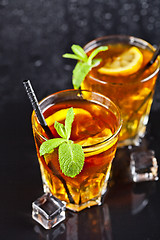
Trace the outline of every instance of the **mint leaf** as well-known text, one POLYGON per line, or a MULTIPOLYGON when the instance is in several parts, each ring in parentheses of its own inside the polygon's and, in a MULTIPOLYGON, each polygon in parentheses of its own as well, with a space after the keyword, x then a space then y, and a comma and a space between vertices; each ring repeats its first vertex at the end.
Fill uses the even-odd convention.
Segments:
POLYGON ((76 55, 67 53, 61 56, 65 57, 63 58, 68 58, 72 59, 81 60, 81 58, 76 55))
POLYGON ((73 108, 70 108, 67 112, 65 123, 65 127, 66 137, 68 140, 70 138, 72 125, 74 118, 74 113, 73 108))
POLYGON ((105 51, 109 48, 106 46, 101 46, 97 48, 90 54, 90 56, 88 58, 88 64, 92 64, 92 60, 98 53, 102 51, 105 51))
POLYGON ((64 54, 63 57, 68 58, 66 57, 70 58, 79 60, 79 61, 76 65, 73 71, 72 78, 72 82, 75 89, 78 89, 85 78, 92 68, 100 64, 101 60, 102 59, 92 59, 101 51, 105 51, 109 48, 106 46, 101 46, 97 48, 91 53, 89 57, 87 55, 83 49, 78 45, 73 44, 71 48, 72 50, 75 54, 64 54))
POLYGON ((66 139, 67 137, 66 138, 66 133, 65 126, 63 124, 56 121, 55 120, 54 126, 57 132, 62 138, 66 139))
POLYGON ((49 153, 55 149, 53 148, 56 148, 65 141, 66 141, 65 139, 61 138, 57 138, 53 139, 50 139, 42 143, 39 150, 40 154, 40 156, 45 155, 43 154, 49 153))
POLYGON ((84 153, 81 145, 75 144, 74 143, 70 144, 66 142, 64 143, 62 143, 59 147, 59 157, 60 167, 62 171, 65 175, 73 178, 74 177, 81 172, 82 169, 84 164, 84 153))
POLYGON ((89 63, 82 62, 78 62, 75 67, 73 71, 72 82, 75 89, 78 89, 81 85, 82 82, 91 69, 93 67, 90 65, 87 64, 89 63))
POLYGON ((101 59, 93 59, 92 62, 92 67, 95 67, 99 65, 101 61, 101 59))
POLYGON ((87 56, 85 52, 82 47, 81 47, 78 45, 74 45, 76 44, 72 45, 72 47, 71 48, 74 53, 82 59, 80 60, 87 61, 87 56))
POLYGON ((56 138, 47 140, 41 144, 39 151, 40 155, 41 156, 52 152, 55 148, 59 147, 58 151, 60 167, 62 171, 65 175, 70 177, 74 177, 78 174, 79 174, 83 167, 84 163, 84 159, 85 159, 83 150, 81 145, 75 144, 74 144, 72 140, 69 140, 71 133, 72 124, 74 119, 74 113, 73 108, 70 108, 67 112, 67 113, 65 121, 65 125, 62 124, 56 121, 55 122, 54 126, 57 132, 62 138, 56 138))

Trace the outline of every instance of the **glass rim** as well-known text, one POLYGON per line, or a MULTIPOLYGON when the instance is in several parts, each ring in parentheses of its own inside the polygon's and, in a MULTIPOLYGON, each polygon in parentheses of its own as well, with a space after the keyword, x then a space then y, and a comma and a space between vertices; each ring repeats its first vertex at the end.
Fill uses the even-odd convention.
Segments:
MULTIPOLYGON (((109 144, 118 135, 121 129, 122 125, 122 120, 121 113, 118 106, 110 99, 107 97, 99 93, 90 91, 89 90, 85 90, 77 89, 79 90, 73 89, 67 89, 65 90, 59 91, 55 93, 51 94, 44 98, 40 101, 39 102, 40 105, 48 99, 57 95, 60 94, 72 92, 77 92, 78 94, 82 92, 82 93, 85 92, 91 93, 104 98, 112 105, 118 114, 118 118, 116 115, 115 117, 117 118, 118 122, 117 126, 113 134, 109 137, 105 139, 104 140, 94 144, 83 146, 81 147, 85 150, 95 151, 96 149, 95 150, 91 149, 96 147, 96 146, 101 148, 105 145, 109 144)), ((34 119, 36 116, 35 112, 33 109, 31 120, 32 118, 32 126, 33 128, 37 133, 44 141, 48 140, 43 134, 39 132, 36 126, 35 127, 34 119)), ((88 101, 95 103, 94 102, 100 105, 105 106, 103 107, 110 109, 106 105, 101 103, 97 101, 92 101, 89 99, 90 100, 85 99, 88 101)), ((113 111, 112 113, 115 115, 113 111)), ((38 122, 38 119, 37 120, 38 122)))
MULTIPOLYGON (((106 40, 118 39, 122 41, 123 40, 128 40, 128 44, 136 42, 141 44, 141 46, 149 47, 149 48, 153 53, 155 49, 153 45, 152 45, 148 42, 147 41, 140 38, 128 35, 107 35, 109 36, 104 36, 96 38, 97 39, 92 40, 86 44, 85 44, 83 48, 85 52, 87 52, 91 50, 97 46, 101 46, 97 44, 106 40)), ((160 70, 160 61, 157 57, 158 62, 155 71, 153 72, 148 76, 138 81, 123 83, 110 82, 104 81, 98 78, 88 75, 92 80, 99 82, 105 85, 105 84, 118 85, 130 85, 135 84, 138 82, 145 82, 149 80, 155 76, 160 70)))

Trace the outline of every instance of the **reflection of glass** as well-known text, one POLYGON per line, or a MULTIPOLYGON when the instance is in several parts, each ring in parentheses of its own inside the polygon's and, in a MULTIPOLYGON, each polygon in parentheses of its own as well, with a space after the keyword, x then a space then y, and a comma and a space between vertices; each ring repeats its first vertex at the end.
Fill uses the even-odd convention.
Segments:
MULTIPOLYGON (((98 92, 108 97, 119 106, 122 114, 123 124, 120 136, 119 146, 130 145, 130 144, 139 145, 139 138, 144 136, 149 114, 154 92, 155 83, 158 75, 159 69, 159 64, 158 60, 144 71, 142 73, 140 69, 151 59, 154 49, 150 44, 143 40, 134 37, 124 36, 109 36, 93 40, 84 47, 84 49, 89 55, 93 49, 102 45, 107 45, 109 49, 104 52, 100 52, 95 58, 101 58, 102 62, 97 67, 93 68, 87 76, 82 84, 82 89, 89 89, 87 90, 98 92), (141 60, 142 57, 143 62, 139 63, 138 59, 134 67, 131 67, 124 73, 113 75, 109 72, 105 73, 99 72, 99 69, 105 65, 111 63, 115 58, 117 59, 123 53, 129 51, 127 50, 133 46, 136 46, 135 55, 138 51, 141 60), (136 72, 133 71, 137 68, 136 72)), ((129 59, 125 59, 119 63, 125 65, 125 61, 129 59)), ((114 66, 114 70, 120 66, 118 65, 114 66)), ((132 54, 130 54, 129 57, 130 58, 132 54)))
POLYGON ((113 187, 109 189, 109 192, 106 197, 105 202, 107 202, 108 206, 109 207, 111 216, 112 216, 112 211, 116 212, 117 216, 118 214, 122 215, 126 215, 126 213, 129 215, 134 215, 138 214, 148 205, 150 197, 155 193, 155 190, 156 184, 153 180, 149 182, 131 183, 122 183, 114 185, 113 187))
POLYGON ((72 240, 87 239, 98 240, 96 239, 112 240, 112 232, 110 218, 109 210, 108 206, 105 202, 102 206, 93 208, 88 211, 87 212, 83 211, 77 214, 78 213, 70 213, 70 216, 66 222, 66 240, 72 240))
POLYGON ((79 211, 87 207, 94 205, 101 204, 101 199, 106 191, 107 183, 110 171, 112 161, 114 157, 117 145, 118 135, 121 125, 120 115, 116 106, 107 98, 99 94, 87 91, 73 90, 67 90, 49 96, 39 103, 45 118, 51 117, 55 118, 49 126, 54 136, 57 137, 55 132, 54 125, 55 120, 64 123, 65 119, 64 109, 72 107, 76 109, 71 136, 71 140, 82 145, 85 155, 85 164, 80 174, 73 178, 68 177, 63 174, 60 169, 58 159, 58 154, 57 150, 43 157, 40 157, 39 152, 39 147, 46 139, 45 133, 38 121, 34 112, 32 115, 32 122, 33 130, 42 176, 45 191, 49 190, 55 197, 62 201, 66 202, 66 207, 76 211, 79 211), (57 114, 54 114, 61 110, 61 115, 57 114), (56 119, 55 116, 60 116, 60 120, 56 119))
POLYGON ((95 240, 99 239, 106 240, 112 240, 112 231, 110 219, 110 215, 108 206, 105 202, 102 206, 92 208, 88 211, 83 211, 79 213, 72 212, 70 211, 66 211, 66 215, 67 217, 65 221, 66 222, 61 223, 55 228, 47 231, 42 228, 38 225, 35 225, 34 229, 35 231, 42 240, 54 240, 58 239, 75 240, 85 239, 84 240, 90 239, 95 240))

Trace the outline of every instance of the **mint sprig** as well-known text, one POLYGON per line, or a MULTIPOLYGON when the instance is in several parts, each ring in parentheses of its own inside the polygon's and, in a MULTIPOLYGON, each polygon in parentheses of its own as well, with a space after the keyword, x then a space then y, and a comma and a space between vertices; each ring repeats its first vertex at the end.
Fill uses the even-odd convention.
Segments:
POLYGON ((94 67, 98 65, 101 61, 101 59, 93 59, 98 53, 102 51, 105 51, 109 48, 106 46, 101 46, 97 48, 93 51, 89 57, 87 55, 83 49, 83 48, 78 45, 72 45, 72 47, 71 48, 74 54, 67 53, 63 55, 64 58, 68 58, 78 60, 78 62, 75 67, 73 71, 72 78, 72 82, 75 89, 78 89, 81 85, 81 84, 87 75, 91 70, 94 67))
POLYGON ((73 143, 73 141, 69 139, 71 134, 72 124, 74 120, 74 115, 73 108, 70 108, 67 112, 66 118, 65 121, 65 125, 62 124, 56 121, 54 124, 54 126, 57 132, 61 138, 56 138, 47 140, 41 144, 39 151, 40 152, 40 156, 50 153, 54 151, 54 149, 58 147, 58 156, 61 170, 65 175, 73 178, 74 177, 80 173, 83 167, 84 163, 84 153, 81 145, 73 143))

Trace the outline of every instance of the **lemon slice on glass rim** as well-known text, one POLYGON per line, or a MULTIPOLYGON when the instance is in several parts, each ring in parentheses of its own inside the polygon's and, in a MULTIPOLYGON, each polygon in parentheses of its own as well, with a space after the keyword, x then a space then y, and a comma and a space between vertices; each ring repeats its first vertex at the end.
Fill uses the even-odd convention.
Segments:
MULTIPOLYGON (((54 113, 50 116, 47 119, 46 117, 46 122, 48 126, 52 126, 50 125, 54 124, 55 121, 64 121, 62 120, 66 119, 67 111, 70 109, 68 108, 64 109, 62 109, 54 113)), ((81 108, 73 108, 73 111, 75 115, 79 114, 83 114, 85 116, 92 117, 90 113, 86 110, 81 108)))
POLYGON ((99 73, 108 75, 117 76, 125 76, 130 75, 138 71, 140 68, 142 64, 143 60, 143 56, 141 52, 138 48, 133 46, 123 53, 114 59, 113 60, 112 62, 107 62, 104 66, 99 69, 98 70, 99 73))

